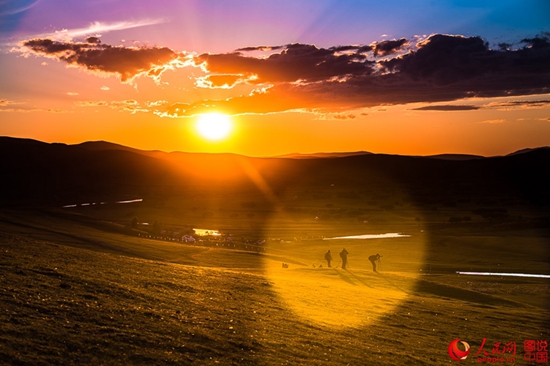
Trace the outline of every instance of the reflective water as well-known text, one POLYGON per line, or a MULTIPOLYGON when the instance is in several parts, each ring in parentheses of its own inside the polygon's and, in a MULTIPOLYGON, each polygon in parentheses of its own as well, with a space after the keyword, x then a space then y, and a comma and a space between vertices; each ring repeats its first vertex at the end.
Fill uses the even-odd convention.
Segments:
POLYGON ((550 275, 535 274, 513 273, 503 273, 481 272, 466 272, 458 271, 455 273, 463 275, 469 275, 490 276, 496 276, 517 277, 523 277, 542 278, 550 278, 550 275))
POLYGON ((410 235, 406 235, 398 233, 387 233, 385 234, 368 234, 362 235, 346 236, 329 238, 325 238, 322 240, 331 240, 350 239, 376 239, 391 238, 410 237, 410 235))
MULTIPOLYGON (((86 203, 74 204, 70 204, 62 206, 62 208, 72 208, 80 206, 87 206, 104 205, 107 203, 105 202, 96 202, 90 203, 92 202, 88 202, 86 203)), ((138 203, 143 201, 143 199, 133 199, 131 200, 124 200, 114 202, 117 204, 123 204, 138 203)))
POLYGON ((118 201, 115 203, 121 204, 134 203, 141 202, 144 200, 142 199, 136 199, 132 200, 118 201))

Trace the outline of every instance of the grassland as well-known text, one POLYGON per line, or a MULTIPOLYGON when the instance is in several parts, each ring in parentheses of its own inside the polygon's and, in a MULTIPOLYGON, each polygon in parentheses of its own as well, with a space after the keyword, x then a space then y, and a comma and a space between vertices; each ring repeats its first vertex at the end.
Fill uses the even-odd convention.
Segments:
MULTIPOLYGON (((494 343, 516 341, 518 346, 516 364, 522 364, 522 343, 528 339, 548 339, 550 287, 546 279, 463 276, 456 274, 458 270, 504 272, 550 273, 548 258, 549 230, 540 224, 546 213, 521 203, 506 204, 507 220, 487 218, 471 213, 478 206, 470 202, 417 204, 400 191, 369 193, 323 187, 318 189, 289 191, 275 203, 261 195, 204 192, 168 197, 150 197, 140 203, 79 206, 71 209, 49 208, 3 209, 0 213, 0 239, 1 313, 0 358, 5 364, 206 365, 340 365, 453 364, 446 347, 457 337, 468 342, 476 352, 485 338, 489 352, 494 343), (167 233, 182 232, 193 227, 221 230, 225 237, 187 244, 166 239, 167 233), (331 236, 395 232, 409 234, 409 238, 362 240, 322 240, 331 236), (350 252, 348 269, 327 268, 322 255, 330 248, 338 265, 338 252, 344 247, 350 252), (156 221, 162 224, 164 239, 150 239, 147 225, 156 221), (376 253, 383 254, 380 273, 373 273, 367 256, 376 253), (468 217, 468 221, 450 222, 449 217, 468 217), (139 224, 136 229, 128 227, 134 217, 139 224)), ((476 363, 472 356, 463 363, 476 363)))

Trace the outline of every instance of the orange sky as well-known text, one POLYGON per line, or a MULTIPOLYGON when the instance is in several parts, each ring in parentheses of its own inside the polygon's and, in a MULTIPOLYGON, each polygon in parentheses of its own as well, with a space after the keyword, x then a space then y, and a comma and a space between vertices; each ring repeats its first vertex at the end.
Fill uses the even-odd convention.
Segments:
MULTIPOLYGON (((99 20, 86 26, 80 15, 70 20, 65 13, 35 1, 2 15, 14 27, 1 29, 0 135, 71 144, 94 140, 104 140, 146 150, 202 152, 229 152, 253 156, 270 156, 298 152, 302 153, 356 151, 410 155, 450 153, 501 155, 521 149, 550 145, 550 35, 543 30, 537 33, 516 22, 517 35, 490 41, 479 36, 465 35, 466 26, 476 30, 480 23, 493 35, 508 22, 514 22, 512 9, 506 19, 502 9, 489 9, 503 19, 472 17, 462 25, 440 22, 427 29, 424 22, 409 22, 406 29, 369 39, 378 29, 364 28, 365 40, 357 43, 360 22, 354 23, 353 9, 333 16, 350 20, 349 29, 343 22, 330 33, 317 23, 329 16, 330 3, 297 2, 295 6, 305 13, 318 7, 316 18, 309 19, 309 31, 296 19, 286 19, 289 27, 276 36, 268 13, 260 6, 254 14, 265 22, 252 21, 245 27, 236 21, 246 22, 241 13, 215 12, 197 2, 193 10, 200 19, 218 22, 212 29, 197 33, 200 23, 179 28, 174 18, 160 16, 116 22, 99 20), (199 135, 195 127, 198 115, 212 112, 231 115, 233 130, 226 139, 211 141, 199 135), (35 29, 45 11, 52 14, 59 11, 54 28, 35 29), (262 29, 251 36, 243 28, 262 29), (414 35, 413 30, 431 31, 423 35, 414 35), (214 32, 225 37, 225 48, 214 32), (154 35, 155 43, 147 43, 147 36, 154 35), (300 28, 301 36, 287 33, 300 28), (176 31, 184 32, 178 39, 176 31)), ((431 12, 451 15, 468 9, 461 5, 455 9, 425 8, 431 12)), ((537 9, 528 2, 520 10, 535 16, 537 9)), ((387 10, 364 7, 354 11, 367 13, 387 10)), ((176 2, 166 1, 183 15, 185 9, 176 2)), ((101 18, 103 13, 90 5, 93 16, 101 18)))

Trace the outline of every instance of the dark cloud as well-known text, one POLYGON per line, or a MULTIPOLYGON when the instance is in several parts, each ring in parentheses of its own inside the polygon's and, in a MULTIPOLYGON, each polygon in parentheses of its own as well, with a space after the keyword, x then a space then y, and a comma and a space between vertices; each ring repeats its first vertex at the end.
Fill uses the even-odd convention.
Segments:
POLYGON ((525 38, 520 42, 525 43, 529 46, 536 49, 546 48, 550 46, 550 42, 549 37, 550 37, 550 33, 545 33, 533 38, 525 38))
POLYGON ((97 44, 101 43, 101 41, 99 37, 94 36, 90 36, 85 39, 85 42, 92 44, 97 44))
POLYGON ((480 107, 468 105, 435 105, 433 106, 428 106, 416 108, 412 108, 411 110, 426 111, 461 111, 476 110, 480 109, 480 107))
POLYGON ((407 39, 403 38, 399 40, 383 41, 375 44, 373 48, 374 54, 376 56, 386 56, 394 53, 400 50, 405 45, 408 43, 407 39))
POLYGON ((515 101, 503 103, 501 104, 505 105, 521 105, 540 106, 545 106, 550 105, 550 100, 533 100, 529 101, 515 101))
MULTIPOLYGON (((203 104, 211 108, 219 107, 238 113, 248 104, 257 114, 298 108, 334 110, 420 102, 430 103, 452 101, 464 98, 515 96, 548 93, 550 89, 550 43, 548 37, 542 36, 524 40, 527 46, 514 50, 492 50, 482 38, 445 35, 433 35, 412 47, 406 47, 413 43, 404 39, 394 41, 386 41, 368 46, 338 46, 327 49, 305 44, 293 44, 285 46, 281 51, 265 58, 247 57, 240 53, 222 54, 202 54, 196 59, 204 63, 206 70, 213 73, 227 73, 245 76, 255 75, 257 84, 271 83, 272 87, 264 94, 238 97, 222 101, 207 101, 203 104), (377 61, 375 54, 389 56, 377 61), (365 53, 372 50, 374 58, 365 53), (398 50, 404 51, 392 56, 398 50)), ((423 108, 419 110, 472 110, 477 107, 444 105, 423 108)), ((187 111, 203 109, 202 105, 196 104, 187 111)))
POLYGON ((256 46, 254 47, 250 47, 240 48, 235 51, 238 52, 243 52, 262 51, 279 50, 285 47, 283 46, 256 46))
POLYGON ((369 45, 341 45, 339 46, 335 46, 328 48, 329 51, 333 51, 336 54, 341 52, 345 52, 348 53, 353 52, 357 54, 358 55, 364 54, 368 52, 373 51, 373 46, 369 45))
MULTIPOLYGON (((159 106, 158 114, 174 116, 192 115, 214 109, 234 114, 247 113, 266 113, 293 110, 325 110, 344 115, 350 109, 386 105, 416 103, 441 103, 416 110, 475 110, 475 106, 458 106, 447 103, 464 98, 515 96, 550 93, 550 34, 544 33, 535 37, 523 39, 520 48, 512 50, 510 44, 503 44, 492 50, 481 37, 469 37, 435 34, 420 42, 403 39, 360 45, 340 45, 327 48, 298 43, 281 46, 258 46, 241 48, 235 52, 222 54, 203 54, 194 56, 194 65, 201 65, 206 74, 197 85, 228 88, 243 82, 259 86, 265 91, 222 100, 206 100, 191 104, 179 103, 159 106), (266 52, 268 55, 259 56, 254 52, 266 52)), ((98 37, 89 37, 83 42, 59 42, 48 39, 34 39, 24 42, 24 46, 34 54, 50 57, 93 72, 118 75, 123 82, 141 74, 156 78, 175 60, 182 55, 166 47, 123 47, 103 44, 98 37)))
MULTIPOLYGON (((335 53, 346 52, 356 52, 361 48, 360 46, 352 45, 345 45, 343 46, 338 46, 330 47, 329 50, 335 52, 335 53)), ((369 45, 369 50, 371 50, 371 48, 369 45)))
POLYGON ((309 82, 326 80, 335 77, 344 77, 348 75, 369 75, 372 71, 372 61, 367 61, 365 56, 359 53, 345 54, 339 54, 342 48, 334 49, 323 49, 309 44, 289 44, 279 53, 273 54, 266 58, 245 57, 241 53, 217 54, 202 54, 197 57, 196 63, 206 63, 207 71, 214 73, 252 75, 257 77, 254 83, 289 82, 301 81, 309 82))
POLYGON ((498 51, 490 50, 487 43, 477 36, 469 38, 457 36, 436 35, 419 45, 418 51, 381 63, 387 70, 417 82, 423 82, 438 86, 454 84, 457 91, 468 87, 473 94, 494 93, 498 95, 504 95, 508 92, 515 93, 524 88, 526 94, 530 94, 529 90, 541 89, 550 86, 550 43, 543 47, 524 48, 516 51, 498 51))
POLYGON ((481 38, 477 37, 468 38, 443 35, 435 35, 419 45, 418 50, 402 57, 380 62, 382 66, 393 73, 398 73, 415 81, 427 82, 437 85, 444 85, 479 76, 487 72, 491 65, 484 60, 495 61, 496 54, 489 58, 487 45, 481 38))
POLYGON ((111 74, 117 74, 124 83, 138 74, 145 74, 154 78, 164 71, 166 64, 178 57, 176 53, 167 47, 147 47, 133 48, 101 44, 98 37, 88 37, 85 42, 60 42, 49 39, 34 39, 26 41, 22 44, 33 53, 54 58, 74 66, 78 66, 90 71, 111 74))
POLYGON ((498 102, 490 103, 486 106, 489 108, 508 109, 534 109, 545 108, 550 106, 550 100, 527 100, 525 101, 516 101, 498 102))
POLYGON ((356 51, 358 48, 358 46, 348 45, 344 46, 335 46, 328 49, 335 52, 339 52, 356 51))
POLYGON ((359 54, 366 53, 373 50, 373 47, 369 45, 365 45, 358 48, 357 51, 359 54))

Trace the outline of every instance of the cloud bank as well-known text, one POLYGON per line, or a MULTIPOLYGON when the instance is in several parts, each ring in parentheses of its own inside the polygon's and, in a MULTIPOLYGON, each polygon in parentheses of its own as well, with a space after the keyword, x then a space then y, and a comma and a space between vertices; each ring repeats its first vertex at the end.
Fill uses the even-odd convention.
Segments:
MULTIPOLYGON (((129 47, 105 45, 96 37, 89 37, 83 42, 64 42, 47 39, 34 39, 23 42, 24 46, 32 53, 57 59, 70 65, 106 75, 117 74, 123 83, 142 75, 159 79, 161 73, 176 62, 180 62, 179 66, 200 66, 205 74, 197 78, 195 85, 204 88, 232 88, 239 84, 247 84, 255 89, 251 93, 218 100, 183 101, 179 100, 163 103, 156 111, 157 115, 174 117, 187 116, 213 111, 235 114, 257 113, 261 114, 298 110, 344 113, 355 109, 376 106, 415 103, 447 103, 465 98, 480 97, 484 98, 541 94, 550 92, 550 33, 543 33, 535 37, 523 39, 514 50, 510 44, 493 49, 482 38, 437 34, 424 38, 390 40, 361 45, 341 45, 325 48, 310 44, 297 43, 284 45, 244 47, 230 53, 188 55, 183 65, 183 53, 164 47, 129 47)), ((418 110, 472 110, 478 107, 445 104, 423 107, 418 110)))
MULTIPOLYGON (((519 49, 494 50, 481 38, 437 34, 420 41, 402 39, 365 45, 352 45, 321 48, 307 44, 292 44, 284 46, 265 46, 243 48, 234 53, 220 54, 204 54, 196 56, 195 63, 203 65, 204 70, 212 75, 231 75, 250 84, 269 86, 264 92, 241 96, 225 100, 200 102, 188 105, 178 104, 166 111, 168 115, 189 115, 217 109, 232 113, 266 113, 300 109, 341 111, 365 107, 423 102, 428 103, 456 101, 463 98, 516 96, 546 93, 550 91, 550 42, 548 34, 522 40, 519 49), (245 51, 278 51, 266 57, 248 56, 245 51)), ((422 109, 441 110, 471 110, 477 108, 469 106, 435 106, 422 109)))
POLYGON ((91 72, 106 75, 116 74, 122 82, 128 82, 138 75, 144 75, 154 78, 158 78, 162 72, 171 67, 170 63, 178 59, 179 54, 166 47, 127 47, 102 44, 98 37, 93 36, 88 38, 83 42, 63 42, 50 39, 33 39, 23 42, 23 46, 32 53, 56 59, 66 63, 71 66, 79 67, 91 72))

